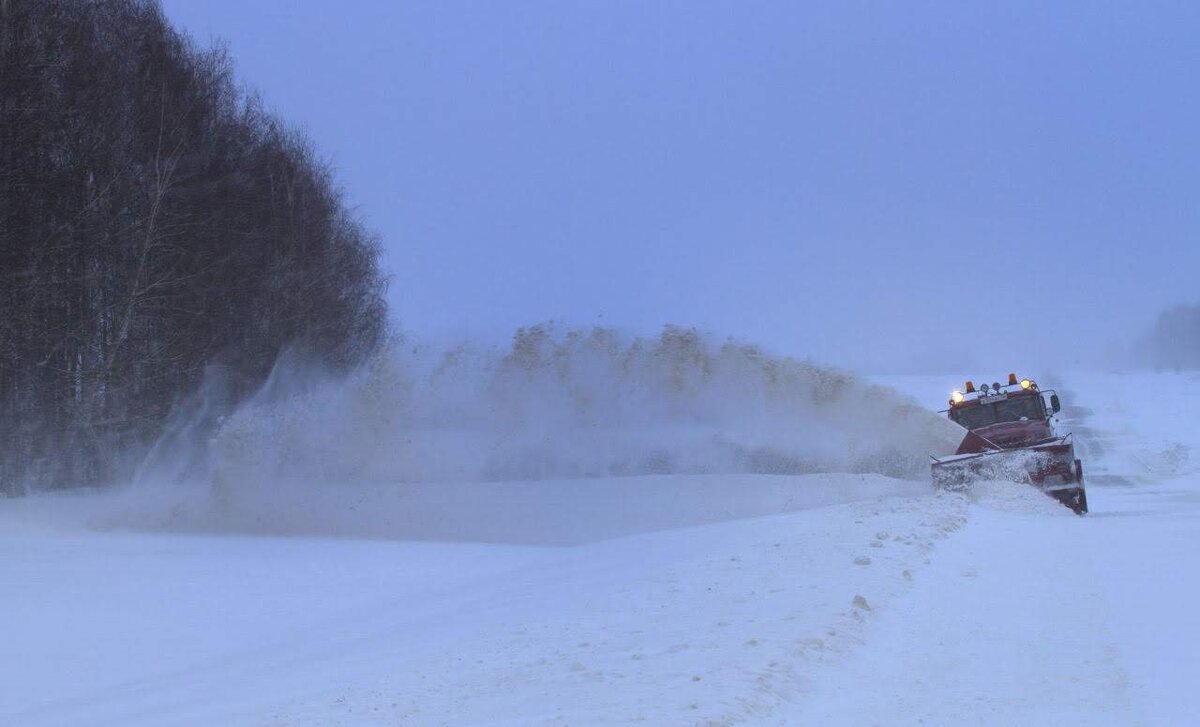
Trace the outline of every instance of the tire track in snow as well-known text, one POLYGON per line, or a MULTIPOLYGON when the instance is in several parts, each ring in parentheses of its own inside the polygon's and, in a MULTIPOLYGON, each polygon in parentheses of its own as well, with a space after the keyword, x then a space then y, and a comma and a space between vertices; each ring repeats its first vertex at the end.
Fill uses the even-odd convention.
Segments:
POLYGON ((1109 612, 1095 572, 1098 565, 1079 544, 1088 523, 1072 515, 1031 488, 971 504, 966 526, 938 549, 912 592, 882 612, 868 630, 863 648, 844 664, 831 670, 797 716, 805 721, 862 724, 980 724, 1057 723, 1088 724, 1131 723, 1129 682, 1108 630, 1109 612))

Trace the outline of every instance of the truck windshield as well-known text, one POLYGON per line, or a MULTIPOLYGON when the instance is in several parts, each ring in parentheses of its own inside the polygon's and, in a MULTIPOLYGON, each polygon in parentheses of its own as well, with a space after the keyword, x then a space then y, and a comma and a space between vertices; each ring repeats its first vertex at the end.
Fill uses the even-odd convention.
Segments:
POLYGON ((975 405, 952 412, 954 421, 968 429, 975 429, 997 423, 1004 422, 1018 421, 1023 418, 1031 420, 1040 420, 1046 418, 1040 396, 1022 396, 1017 398, 1011 398, 993 403, 975 405))

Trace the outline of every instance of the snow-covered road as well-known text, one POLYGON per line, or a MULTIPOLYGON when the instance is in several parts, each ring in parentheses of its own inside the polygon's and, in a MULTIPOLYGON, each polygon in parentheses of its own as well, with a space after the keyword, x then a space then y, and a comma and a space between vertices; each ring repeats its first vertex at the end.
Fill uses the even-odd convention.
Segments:
MULTIPOLYGON (((422 510, 424 542, 310 537, 262 537, 117 531, 113 511, 86 498, 0 503, 0 723, 21 725, 232 724, 718 724, 1188 723, 1200 709, 1196 575, 1192 553, 1200 540, 1200 438, 1191 422, 1200 407, 1200 379, 1168 375, 1129 377, 1071 375, 1066 426, 1080 435, 1093 513, 1079 519, 1029 488, 986 484, 968 496, 932 494, 923 483, 851 475, 714 478, 670 477, 510 486, 500 494, 542 501, 537 487, 575 487, 541 544, 525 535, 555 513, 534 509, 520 528, 487 530, 489 543, 445 542, 453 528, 482 527, 478 518, 439 527, 433 510, 422 510)), ((912 392, 941 391, 941 381, 894 381, 912 392)), ((204 522, 186 519, 157 522, 203 530, 204 522)))
POLYGON ((1095 487, 1090 517, 1078 520, 1068 514, 996 507, 996 502, 970 508, 967 525, 934 554, 920 582, 872 625, 866 647, 825 676, 827 691, 816 696, 806 714, 856 724, 890 724, 923 720, 925 724, 1189 724, 1200 714, 1200 696, 1193 686, 1200 670, 1196 646, 1200 622, 1195 608, 1197 569, 1192 558, 1200 528, 1199 511, 1174 488, 1119 489, 1095 487))
POLYGON ((932 724, 1055 724, 1089 722, 1131 723, 1130 682, 1110 629, 1112 618, 1105 594, 1105 559, 1088 549, 1087 524, 1053 503, 1013 498, 1006 503, 998 497, 970 509, 966 525, 934 553, 913 590, 892 604, 869 629, 868 644, 822 678, 825 688, 801 714, 853 724, 893 724, 897 721, 932 724), (1016 505, 1011 511, 997 504, 1016 505))

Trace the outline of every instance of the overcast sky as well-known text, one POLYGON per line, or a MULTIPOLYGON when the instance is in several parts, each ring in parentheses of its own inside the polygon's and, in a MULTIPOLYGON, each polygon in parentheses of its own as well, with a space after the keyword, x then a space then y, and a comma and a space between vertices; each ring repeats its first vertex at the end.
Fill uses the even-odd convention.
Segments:
POLYGON ((551 318, 652 332, 666 322, 690 324, 764 344, 777 351, 873 370, 977 366, 980 377, 1043 361, 1086 363, 1135 334, 1163 306, 1200 299, 1200 203, 1200 3, 572 2, 399 2, 392 0, 163 0, 168 16, 200 42, 227 41, 243 82, 288 120, 304 128, 334 165, 350 200, 384 241, 393 315, 408 330, 506 336, 518 326, 551 318))

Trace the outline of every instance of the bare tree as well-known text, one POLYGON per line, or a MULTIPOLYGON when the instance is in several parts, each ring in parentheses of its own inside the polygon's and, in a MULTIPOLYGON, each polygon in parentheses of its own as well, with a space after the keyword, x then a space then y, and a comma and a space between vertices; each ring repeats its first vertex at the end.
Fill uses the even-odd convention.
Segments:
POLYGON ((255 388, 284 348, 300 344, 334 366, 351 366, 379 341, 386 317, 376 241, 348 211, 330 173, 303 138, 237 90, 224 48, 199 49, 169 26, 155 0, 0 0, 0 413, 0 493, 103 483, 122 474, 118 453, 134 451, 157 436, 173 404, 199 384, 206 365, 222 365, 238 394, 255 388))

